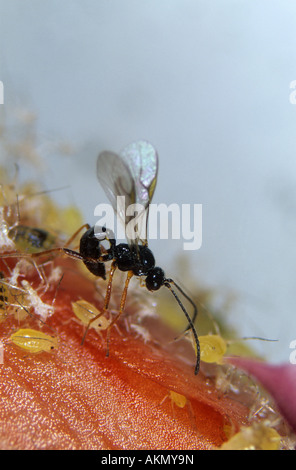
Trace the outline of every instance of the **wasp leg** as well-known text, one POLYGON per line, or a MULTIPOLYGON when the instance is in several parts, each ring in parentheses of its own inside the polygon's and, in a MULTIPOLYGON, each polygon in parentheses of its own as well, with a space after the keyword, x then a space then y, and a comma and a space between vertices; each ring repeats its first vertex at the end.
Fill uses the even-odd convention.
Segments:
POLYGON ((130 281, 133 276, 134 275, 132 271, 128 271, 127 276, 125 281, 125 285, 122 294, 120 304, 120 308, 118 313, 115 318, 114 318, 110 324, 107 329, 107 352, 106 354, 108 357, 109 353, 109 346, 111 330, 112 326, 117 322, 122 313, 123 313, 126 301, 127 293, 130 281))
POLYGON ((88 331, 92 323, 101 317, 105 312, 108 308, 110 300, 112 288, 112 284, 114 273, 117 267, 114 261, 111 265, 111 267, 109 275, 108 283, 105 296, 104 305, 102 312, 101 312, 89 321, 89 322, 84 333, 81 343, 82 346, 84 342, 88 331))
POLYGON ((67 248, 61 247, 57 247, 35 253, 12 252, 2 253, 1 252, 0 258, 11 258, 15 257, 22 258, 33 258, 33 259, 51 254, 56 253, 66 254, 71 257, 77 259, 83 260, 84 258, 81 254, 73 250, 67 248))

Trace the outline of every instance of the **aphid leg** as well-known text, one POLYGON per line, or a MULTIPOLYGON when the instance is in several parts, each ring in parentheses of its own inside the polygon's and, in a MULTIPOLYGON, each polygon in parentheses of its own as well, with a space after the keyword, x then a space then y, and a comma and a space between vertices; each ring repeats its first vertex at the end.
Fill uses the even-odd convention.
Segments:
MULTIPOLYGON (((197 333, 193 323, 183 304, 172 287, 171 284, 172 283, 179 289, 181 293, 183 293, 182 289, 181 289, 170 279, 166 279, 164 283, 164 284, 172 293, 183 312, 185 316, 188 321, 189 327, 192 331, 196 345, 196 350, 197 356, 195 368, 195 375, 197 375, 199 370, 200 362, 200 346, 197 333)), ((184 298, 188 298, 187 294, 184 298)), ((191 303, 193 303, 192 300, 191 303)))
POLYGON ((130 281, 133 276, 134 275, 132 271, 128 271, 127 276, 125 281, 125 285, 122 294, 120 304, 120 308, 118 313, 115 318, 114 318, 110 324, 107 329, 107 351, 106 356, 109 356, 109 346, 111 330, 112 326, 117 322, 122 313, 123 313, 126 301, 127 293, 130 281))
POLYGON ((23 289, 12 285, 8 282, 1 280, 1 291, 5 295, 1 295, 0 300, 4 299, 5 311, 6 315, 12 313, 13 313, 16 318, 16 314, 20 324, 20 314, 19 309, 25 310, 16 297, 20 296, 24 296, 27 292, 23 289))
POLYGON ((117 265, 113 262, 112 261, 111 268, 109 274, 108 284, 107 287, 105 297, 103 310, 100 313, 90 320, 87 326, 82 339, 81 344, 82 346, 84 342, 89 329, 92 323, 101 317, 105 312, 108 308, 110 300, 112 288, 112 284, 114 273, 116 269, 117 265))
MULTIPOLYGON (((37 273, 39 277, 41 284, 42 292, 44 293, 48 290, 49 286, 45 273, 43 266, 43 264, 38 265, 35 261, 34 259, 33 259, 29 261, 32 262, 37 273)), ((45 262, 44 264, 46 264, 45 262)))
MULTIPOLYGON (((32 312, 30 306, 26 306, 21 302, 19 301, 18 296, 17 294, 12 294, 15 298, 16 303, 31 317, 35 319, 39 322, 44 326, 45 326, 51 330, 56 334, 56 332, 54 328, 46 323, 46 321, 41 318, 39 316, 32 312)), ((16 288, 19 290, 28 294, 28 291, 25 289, 16 288)))
POLYGON ((1 263, 3 263, 7 272, 11 275, 12 271, 8 264, 5 260, 6 259, 1 259, 1 263))

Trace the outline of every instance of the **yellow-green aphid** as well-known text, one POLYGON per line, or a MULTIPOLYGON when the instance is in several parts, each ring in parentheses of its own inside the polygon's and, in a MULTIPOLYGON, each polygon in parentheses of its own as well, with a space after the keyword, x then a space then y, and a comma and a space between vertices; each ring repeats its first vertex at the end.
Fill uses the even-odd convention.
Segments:
POLYGON ((194 412, 189 399, 185 396, 179 393, 172 390, 168 390, 168 392, 165 396, 160 403, 160 405, 166 401, 168 398, 170 401, 171 405, 172 415, 174 419, 176 418, 175 413, 175 406, 182 409, 182 410, 186 408, 188 415, 192 422, 192 425, 195 426, 195 423, 194 412))
MULTIPOLYGON (((85 300, 82 299, 72 303, 72 308, 75 315, 81 322, 84 326, 88 326, 90 321, 97 316, 102 313, 92 304, 85 300)), ((90 328, 94 328, 98 331, 102 330, 106 330, 110 324, 110 320, 109 320, 103 315, 102 315, 90 324, 90 328)))
POLYGON ((199 336, 200 348, 200 353, 201 361, 209 363, 221 363, 225 354, 227 350, 227 342, 219 335, 205 335, 203 336, 199 336))
POLYGON ((180 408, 184 408, 185 406, 188 402, 187 398, 183 395, 176 392, 172 390, 168 390, 168 392, 165 396, 160 403, 161 404, 165 402, 168 398, 171 400, 172 408, 174 404, 175 405, 180 408))
POLYGON ((184 408, 187 402, 187 398, 183 395, 178 393, 171 390, 169 392, 169 397, 172 401, 172 403, 173 403, 180 408, 184 408))
POLYGON ((46 334, 40 331, 32 329, 26 328, 28 329, 20 329, 11 335, 9 339, 12 343, 25 350, 32 353, 48 352, 52 351, 58 347, 58 337, 46 334))

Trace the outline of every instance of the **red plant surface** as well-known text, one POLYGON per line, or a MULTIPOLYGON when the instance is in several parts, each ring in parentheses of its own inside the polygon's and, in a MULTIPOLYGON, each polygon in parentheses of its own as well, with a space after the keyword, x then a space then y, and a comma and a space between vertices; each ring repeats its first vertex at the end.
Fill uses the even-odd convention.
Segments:
MULTIPOLYGON (((55 314, 46 322, 58 335, 61 341, 58 350, 52 353, 30 354, 5 341, 4 358, 1 368, 0 395, 1 399, 0 416, 0 446, 5 449, 206 449, 221 445, 227 438, 226 425, 236 431, 243 424, 247 424, 249 410, 247 406, 216 389, 215 383, 200 372, 198 376, 194 375, 194 355, 184 360, 177 348, 166 349, 165 343, 145 342, 121 321, 118 328, 112 328, 109 357, 106 357, 105 331, 102 336, 90 330, 82 347, 81 342, 83 327, 73 319, 71 301, 83 298, 95 303, 95 290, 93 281, 81 274, 75 261, 67 260, 66 264, 58 258, 57 262, 67 267, 55 301, 55 314), (169 391, 174 391, 186 397, 187 401, 183 409, 168 398, 169 391)), ((8 318, 1 324, 2 337, 7 338, 10 332, 19 326, 16 319, 8 318)), ((166 331, 159 321, 153 320, 153 331, 166 331)), ((52 300, 53 290, 49 289, 43 298, 52 300)), ((36 322, 36 318, 28 317, 30 322, 36 322)), ((127 310, 125 317, 130 316, 127 310)))

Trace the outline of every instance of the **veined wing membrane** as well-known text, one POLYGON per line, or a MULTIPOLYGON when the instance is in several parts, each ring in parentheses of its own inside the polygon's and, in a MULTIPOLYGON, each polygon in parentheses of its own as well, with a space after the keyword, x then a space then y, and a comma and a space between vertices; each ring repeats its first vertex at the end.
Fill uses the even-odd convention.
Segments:
POLYGON ((127 164, 133 177, 136 190, 136 202, 147 208, 152 199, 156 184, 158 168, 158 156, 156 151, 150 143, 146 141, 139 141, 130 144, 121 152, 121 156, 127 164))
MULTIPOLYGON (((104 151, 99 155, 97 163, 97 175, 100 182, 115 211, 124 224, 126 231, 126 236, 129 244, 137 244, 139 240, 133 236, 129 236, 127 228, 131 218, 126 215, 127 207, 133 204, 139 204, 145 209, 138 214, 137 218, 138 228, 145 223, 147 230, 147 223, 149 204, 152 198, 156 185, 158 166, 158 156, 153 146, 148 141, 138 141, 129 145, 118 155, 108 151, 104 151), (125 204, 117 206, 117 196, 125 196, 125 204)), ((147 243, 146 237, 141 241, 147 243)))
POLYGON ((97 176, 101 185, 103 188, 114 210, 125 226, 126 224, 126 209, 130 204, 134 204, 136 201, 136 193, 134 181, 130 171, 128 167, 121 157, 114 153, 107 151, 103 151, 99 156, 97 162, 97 176), (117 196, 125 196, 125 205, 117 205, 117 196))

